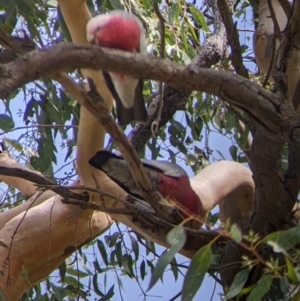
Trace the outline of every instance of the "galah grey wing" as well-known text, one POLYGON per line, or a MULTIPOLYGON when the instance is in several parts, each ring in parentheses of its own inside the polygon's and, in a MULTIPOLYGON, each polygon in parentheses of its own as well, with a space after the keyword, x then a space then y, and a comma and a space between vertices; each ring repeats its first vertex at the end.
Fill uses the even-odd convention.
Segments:
POLYGON ((126 162, 124 159, 107 151, 98 151, 96 155, 89 160, 89 164, 98 169, 103 171, 108 177, 116 183, 124 190, 128 193, 138 198, 143 198, 140 191, 137 187, 126 162))
POLYGON ((161 171, 159 172, 163 172, 164 175, 177 178, 183 175, 187 175, 184 169, 177 165, 167 161, 160 161, 141 159, 143 160, 141 160, 145 167, 146 166, 150 166, 148 167, 161 171))

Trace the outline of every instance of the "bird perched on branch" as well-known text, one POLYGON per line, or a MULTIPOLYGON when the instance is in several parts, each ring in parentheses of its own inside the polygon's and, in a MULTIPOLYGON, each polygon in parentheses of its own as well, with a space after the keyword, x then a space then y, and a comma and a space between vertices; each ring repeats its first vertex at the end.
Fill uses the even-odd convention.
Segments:
MULTIPOLYGON (((192 213, 196 215, 200 214, 202 207, 200 199, 191 187, 187 173, 178 165, 168 162, 142 159, 141 161, 148 176, 154 188, 166 199, 175 201, 186 214, 192 213)), ((89 162, 92 166, 103 171, 110 178, 129 194, 141 199, 143 199, 141 192, 136 185, 126 162, 123 158, 107 151, 98 151, 95 156, 90 159, 89 162)))
MULTIPOLYGON (((87 24, 86 30, 87 32, 87 40, 91 43, 107 48, 112 48, 132 52, 146 53, 146 49, 145 36, 143 27, 139 19, 132 14, 124 11, 115 10, 106 15, 102 14, 92 18, 87 24)), ((147 122, 147 110, 146 110, 142 93, 143 87, 143 81, 139 80, 127 75, 103 71, 103 75, 107 86, 115 100, 118 121, 120 125, 125 125, 134 120, 141 122, 147 122)))

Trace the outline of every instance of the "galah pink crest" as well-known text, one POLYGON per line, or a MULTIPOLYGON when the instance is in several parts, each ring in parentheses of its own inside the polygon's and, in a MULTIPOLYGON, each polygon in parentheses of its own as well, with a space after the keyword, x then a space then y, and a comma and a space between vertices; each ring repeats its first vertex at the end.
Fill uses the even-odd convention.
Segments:
MULTIPOLYGON (((141 159, 141 161, 148 176, 154 188, 159 191, 162 196, 168 200, 169 199, 175 200, 178 204, 190 213, 197 215, 201 214, 202 205, 200 199, 191 187, 187 173, 179 166, 170 162, 141 159)), ((123 158, 107 151, 98 151, 95 156, 90 159, 89 162, 92 166, 105 172, 107 176, 116 183, 123 189, 130 194, 140 199, 143 199, 141 192, 136 185, 126 162, 123 158)))
MULTIPOLYGON (((86 28, 88 41, 102 47, 118 49, 124 51, 146 53, 145 33, 142 25, 139 19, 134 15, 125 11, 115 10, 107 14, 102 14, 92 18, 87 24, 86 28)), ((148 117, 142 93, 143 87, 143 81, 123 74, 102 71, 107 86, 115 100, 118 122, 121 125, 125 125, 129 123, 133 120, 140 122, 146 122, 148 117)))

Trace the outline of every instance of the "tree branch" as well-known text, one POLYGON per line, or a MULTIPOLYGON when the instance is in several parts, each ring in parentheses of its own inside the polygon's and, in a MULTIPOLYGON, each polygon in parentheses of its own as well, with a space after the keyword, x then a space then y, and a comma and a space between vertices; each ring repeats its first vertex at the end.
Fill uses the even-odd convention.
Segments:
POLYGON ((230 46, 231 50, 231 58, 232 64, 237 74, 242 76, 246 78, 248 78, 248 72, 243 63, 242 53, 239 40, 239 35, 235 25, 233 22, 232 18, 228 4, 229 1, 223 0, 218 0, 218 6, 222 16, 223 21, 225 25, 227 36, 228 42, 230 46))
POLYGON ((40 77, 53 74, 60 70, 72 70, 78 67, 86 68, 99 69, 127 74, 137 78, 148 78, 165 82, 173 86, 190 90, 196 90, 222 97, 223 99, 245 111, 259 121, 266 127, 274 133, 285 136, 281 129, 286 126, 286 121, 283 121, 281 114, 289 116, 289 120, 290 126, 295 126, 298 122, 296 115, 291 108, 281 103, 281 99, 273 94, 265 90, 256 84, 233 74, 226 72, 211 70, 189 66, 187 67, 164 60, 152 58, 147 55, 125 53, 121 51, 104 49, 93 45, 89 46, 72 44, 65 44, 42 50, 30 52, 10 63, 0 66, 0 75, 2 78, 2 84, 0 88, 0 95, 3 99, 17 88, 40 77), (244 95, 243 99, 239 95, 244 95), (234 85, 235 89, 231 89, 234 85))

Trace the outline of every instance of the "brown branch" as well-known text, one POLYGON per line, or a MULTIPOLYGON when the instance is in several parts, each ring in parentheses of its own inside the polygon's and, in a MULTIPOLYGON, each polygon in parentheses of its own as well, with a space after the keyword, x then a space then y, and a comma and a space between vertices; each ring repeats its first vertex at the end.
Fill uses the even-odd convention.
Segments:
MULTIPOLYGON (((32 182, 37 183, 40 185, 54 185, 57 184, 53 181, 44 177, 44 176, 38 174, 34 172, 29 171, 18 168, 2 167, 1 165, 0 170, 0 175, 22 178, 32 182)), ((51 189, 52 190, 65 198, 78 199, 82 201, 87 202, 89 199, 87 195, 85 194, 79 194, 69 191, 67 193, 65 189, 61 189, 60 186, 56 186, 51 189)))
POLYGON ((282 35, 282 39, 277 53, 277 57, 275 67, 276 65, 276 70, 273 76, 278 83, 278 87, 280 91, 285 91, 287 86, 285 74, 288 68, 288 63, 292 53, 293 48, 300 49, 300 21, 299 17, 300 11, 300 2, 295 0, 294 4, 292 14, 288 21, 288 23, 282 35))
POLYGON ((164 81, 173 86, 190 90, 196 90, 223 97, 227 101, 245 111, 261 122, 265 127, 276 133, 282 132, 282 128, 286 126, 286 122, 281 119, 281 113, 285 113, 292 117, 289 121, 291 126, 298 122, 297 118, 292 109, 281 104, 281 99, 273 94, 265 90, 256 84, 233 74, 227 72, 197 68, 190 66, 186 67, 182 65, 164 60, 152 58, 147 55, 125 53, 121 51, 104 49, 93 45, 62 44, 45 50, 30 52, 10 63, 0 67, 0 75, 2 79, 2 84, 0 88, 0 94, 1 98, 5 98, 17 88, 40 77, 56 73, 60 70, 72 70, 80 66, 82 68, 99 69, 127 74, 137 78, 148 78, 161 81, 164 81), (239 95, 244 95, 243 99, 239 95), (231 89, 234 85, 235 89, 231 89))
POLYGON ((218 0, 217 3, 222 16, 223 21, 226 29, 228 42, 231 48, 231 58, 232 64, 237 74, 238 74, 246 78, 248 78, 248 72, 243 63, 242 53, 239 40, 239 36, 238 32, 234 23, 226 0, 218 0))

